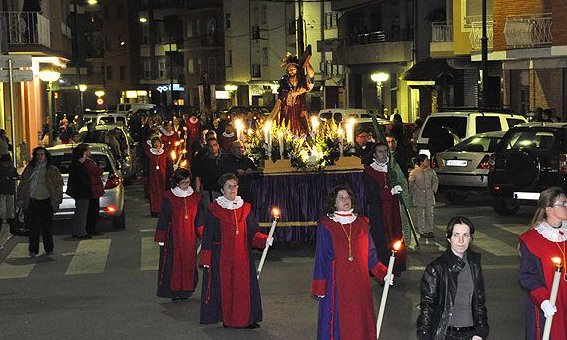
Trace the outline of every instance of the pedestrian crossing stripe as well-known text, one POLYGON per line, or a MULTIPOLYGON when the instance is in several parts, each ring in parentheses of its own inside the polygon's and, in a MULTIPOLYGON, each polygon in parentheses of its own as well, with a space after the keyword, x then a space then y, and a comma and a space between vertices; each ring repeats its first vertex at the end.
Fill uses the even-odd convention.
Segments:
MULTIPOLYGON (((4 261, 0 265, 0 279, 9 279, 24 278, 29 276, 35 265, 35 260, 30 258, 29 257, 28 243, 18 243, 13 249, 4 261)), ((43 245, 41 243, 38 249, 43 249, 43 245)))
POLYGON ((530 228, 526 225, 520 224, 493 224, 493 226, 511 233, 518 235, 518 236, 526 232, 530 228))
POLYGON ((74 255, 72 258, 65 275, 89 274, 98 273, 103 273, 106 268, 107 259, 110 248, 111 239, 97 239, 95 240, 84 240, 80 242, 74 255))
POLYGON ((150 271, 158 269, 159 261, 160 248, 154 241, 154 237, 142 237, 141 244, 141 260, 140 269, 143 271, 150 271))

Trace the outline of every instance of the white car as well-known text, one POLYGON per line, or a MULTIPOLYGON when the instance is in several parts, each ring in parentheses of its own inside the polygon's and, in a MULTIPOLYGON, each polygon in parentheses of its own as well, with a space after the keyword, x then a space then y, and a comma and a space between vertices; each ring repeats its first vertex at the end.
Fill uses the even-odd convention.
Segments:
MULTIPOLYGON (((124 197, 124 188, 122 175, 114 159, 108 146, 101 144, 89 144, 91 151, 91 157, 103 170, 104 194, 100 199, 100 216, 112 218, 114 228, 125 228, 124 197)), ((66 194, 68 175, 68 168, 72 159, 72 151, 75 145, 71 144, 63 144, 48 148, 51 155, 51 163, 58 168, 62 175, 64 182, 63 193, 63 202, 60 204, 59 209, 55 214, 55 218, 64 219, 69 219, 73 217, 75 209, 75 200, 66 194)))

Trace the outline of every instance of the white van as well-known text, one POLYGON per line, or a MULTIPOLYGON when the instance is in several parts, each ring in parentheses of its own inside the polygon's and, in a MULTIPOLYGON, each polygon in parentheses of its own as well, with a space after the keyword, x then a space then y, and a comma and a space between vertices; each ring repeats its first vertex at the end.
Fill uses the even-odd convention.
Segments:
POLYGON ((464 139, 480 133, 494 131, 506 131, 515 125, 527 122, 527 120, 524 116, 504 113, 470 111, 472 112, 451 112, 435 113, 427 117, 419 133, 416 143, 416 149, 418 154, 425 154, 430 157, 437 152, 443 151, 454 145, 464 139))
POLYGON ((138 111, 139 110, 152 110, 156 108, 156 104, 138 103, 121 103, 123 104, 118 104, 116 109, 116 113, 123 114, 134 113, 138 111))

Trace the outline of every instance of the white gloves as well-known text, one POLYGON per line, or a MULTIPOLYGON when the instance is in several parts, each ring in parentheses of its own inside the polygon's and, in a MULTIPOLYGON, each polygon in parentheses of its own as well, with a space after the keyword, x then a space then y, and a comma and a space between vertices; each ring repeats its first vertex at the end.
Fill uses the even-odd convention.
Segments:
POLYGON ((399 185, 394 186, 391 190, 391 194, 394 195, 401 193, 403 190, 401 186, 399 185))
POLYGON ((387 274, 384 278, 384 283, 386 284, 393 285, 394 277, 394 275, 392 274, 387 274))
POLYGON ((163 242, 158 242, 159 247, 160 246, 164 246, 166 244, 163 242))
POLYGON ((472 337, 471 340, 483 340, 482 337, 476 335, 472 337))
POLYGON ((541 306, 540 306, 543 311, 546 318, 548 318, 552 316, 556 313, 557 309, 556 306, 552 305, 550 301, 548 300, 544 300, 541 304, 541 306))
POLYGON ((273 244, 274 238, 272 237, 268 237, 266 240, 266 247, 274 245, 273 244))
POLYGON ((325 298, 325 295, 317 295, 318 298, 325 298))

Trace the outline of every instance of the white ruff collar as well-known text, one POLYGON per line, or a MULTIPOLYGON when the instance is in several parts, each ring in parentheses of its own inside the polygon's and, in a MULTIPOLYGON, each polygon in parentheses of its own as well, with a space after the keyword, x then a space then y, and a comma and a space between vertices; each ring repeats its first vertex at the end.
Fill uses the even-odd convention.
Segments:
POLYGON ((388 161, 387 161, 384 163, 378 163, 374 158, 374 161, 369 165, 375 170, 381 172, 388 172, 388 161))
POLYGON ((176 186, 175 188, 171 189, 171 191, 175 196, 180 197, 188 197, 193 194, 194 191, 192 187, 188 186, 190 187, 186 190, 182 190, 180 187, 176 186))
POLYGON ((169 137, 170 136, 171 136, 176 132, 174 131, 169 131, 165 130, 161 132, 163 133, 162 134, 169 137))
POLYGON ((229 200, 223 196, 218 196, 220 197, 216 198, 216 202, 223 208, 230 210, 234 210, 238 209, 243 206, 244 202, 242 198, 238 195, 233 202, 229 200))
POLYGON ((552 242, 562 242, 567 241, 567 221, 563 220, 559 228, 555 228, 551 226, 545 221, 542 222, 534 229, 546 239, 552 242))
POLYGON ((330 217, 330 219, 338 223, 343 224, 348 224, 353 222, 357 217, 357 215, 353 213, 353 209, 351 209, 347 211, 335 211, 330 217))
POLYGON ((152 144, 151 140, 147 140, 146 142, 151 148, 152 144))
POLYGON ((229 134, 228 135, 225 131, 224 133, 223 131, 222 136, 227 138, 231 138, 235 136, 235 133, 233 132, 229 134))
POLYGON ((158 149, 152 148, 150 148, 150 152, 154 155, 160 155, 164 153, 164 149, 162 148, 158 149))

